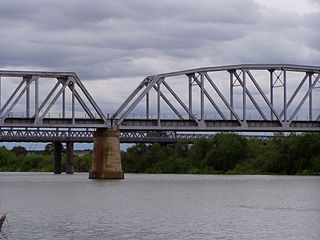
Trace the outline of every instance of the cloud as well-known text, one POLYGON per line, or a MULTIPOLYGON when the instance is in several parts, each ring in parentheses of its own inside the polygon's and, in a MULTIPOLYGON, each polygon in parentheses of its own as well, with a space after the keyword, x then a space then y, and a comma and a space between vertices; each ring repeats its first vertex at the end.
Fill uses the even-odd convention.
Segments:
MULTIPOLYGON (((164 61, 168 58, 175 57, 182 60, 188 58, 199 58, 205 49, 220 41, 228 41, 238 39, 244 36, 243 25, 252 25, 259 17, 254 9, 258 6, 249 0, 233 1, 229 0, 221 2, 203 1, 202 5, 195 1, 166 1, 162 2, 138 1, 95 1, 91 3, 84 1, 28 1, 15 0, 0 2, 0 18, 2 29, 0 42, 2 43, 0 65, 4 67, 9 66, 40 66, 54 70, 68 70, 79 72, 88 79, 116 76, 117 72, 112 73, 109 69, 122 69, 121 72, 125 77, 135 75, 129 66, 135 66, 146 58, 152 58, 164 61)), ((144 74, 138 70, 136 74, 144 74)), ((156 65, 165 65, 158 62, 156 65)), ((150 73, 147 68, 146 74, 150 73)))

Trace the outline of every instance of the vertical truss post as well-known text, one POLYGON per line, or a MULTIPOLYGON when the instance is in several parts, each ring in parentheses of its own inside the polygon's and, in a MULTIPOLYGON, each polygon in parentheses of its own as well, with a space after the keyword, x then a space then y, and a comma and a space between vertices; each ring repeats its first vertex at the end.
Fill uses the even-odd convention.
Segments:
POLYGON ((284 112, 284 122, 288 121, 287 120, 287 95, 286 97, 287 93, 286 78, 286 70, 283 70, 283 96, 284 94, 283 98, 284 112))
POLYGON ((149 107, 150 109, 149 100, 149 92, 147 92, 146 95, 146 119, 149 119, 150 114, 149 113, 149 107))
POLYGON ((37 76, 35 79, 35 118, 37 119, 39 115, 39 79, 37 76))
POLYGON ((309 89, 311 89, 311 92, 310 90, 309 97, 309 121, 312 121, 313 116, 312 115, 312 88, 311 88, 312 84, 312 76, 314 75, 310 74, 309 75, 309 89))
POLYGON ((157 91, 157 125, 160 126, 160 83, 157 83, 158 86, 157 91))
MULTIPOLYGON (((272 107, 273 107, 274 97, 273 99, 274 94, 273 92, 274 88, 273 83, 274 85, 273 80, 273 70, 269 70, 270 74, 270 102, 272 107)), ((270 119, 273 120, 273 113, 271 109, 270 110, 270 119)))
POLYGON ((65 118, 65 89, 63 89, 62 96, 62 117, 65 118))
POLYGON ((75 83, 76 82, 72 81, 72 124, 75 124, 75 83))
POLYGON ((247 106, 245 105, 247 105, 246 102, 246 76, 245 71, 242 70, 243 76, 243 121, 246 121, 247 120, 246 111, 247 106))
MULTIPOLYGON (((233 73, 231 72, 229 72, 230 76, 230 95, 229 93, 230 97, 229 95, 230 99, 230 106, 233 110, 233 91, 234 93, 233 88, 234 85, 233 80, 233 73)), ((231 110, 230 111, 230 120, 233 120, 233 114, 231 110)))
POLYGON ((22 77, 26 79, 26 117, 29 118, 30 116, 30 86, 29 81, 31 80, 30 77, 22 77))
POLYGON ((201 111, 200 110, 201 119, 199 120, 203 121, 204 119, 204 73, 200 73, 200 84, 201 90, 200 101, 201 109, 200 107, 201 111))
MULTIPOLYGON (((192 75, 188 75, 189 85, 189 109, 192 114, 192 90, 193 82, 192 75)), ((192 117, 193 116, 189 115, 189 119, 192 119, 192 117)))

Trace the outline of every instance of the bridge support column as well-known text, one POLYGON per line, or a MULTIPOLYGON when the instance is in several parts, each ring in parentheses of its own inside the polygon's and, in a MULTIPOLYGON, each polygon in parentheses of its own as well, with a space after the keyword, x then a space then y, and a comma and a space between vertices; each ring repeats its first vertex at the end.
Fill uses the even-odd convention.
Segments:
POLYGON ((54 173, 57 174, 61 174, 61 162, 62 150, 62 146, 61 142, 54 142, 54 173))
POLYGON ((66 145, 66 174, 73 174, 73 145, 74 145, 73 142, 67 142, 66 145))
POLYGON ((116 130, 97 129, 97 130, 94 134, 94 147, 93 154, 92 165, 91 169, 89 173, 89 179, 124 179, 124 174, 122 170, 121 158, 120 149, 120 143, 119 139, 120 131, 116 130))

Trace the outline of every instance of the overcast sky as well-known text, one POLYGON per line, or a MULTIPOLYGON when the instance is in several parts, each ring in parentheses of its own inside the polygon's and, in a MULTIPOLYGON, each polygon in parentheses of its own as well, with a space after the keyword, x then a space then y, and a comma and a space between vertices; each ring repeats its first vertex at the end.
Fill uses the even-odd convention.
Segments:
POLYGON ((320 12, 319 0, 168 0, 157 1, 143 0, 96 0, 92 1, 82 0, 1 0, 0 5, 0 19, 1 23, 0 42, 0 67, 8 69, 30 69, 62 71, 75 71, 85 81, 90 80, 120 78, 125 79, 137 77, 142 79, 145 75, 197 67, 246 63, 286 63, 320 65, 320 26, 319 22, 320 12))
POLYGON ((119 105, 140 81, 147 75, 199 67, 247 63, 284 63, 308 65, 320 65, 320 0, 163 0, 159 1, 143 0, 27 0, 0 0, 0 69, 68 71, 76 72, 100 105, 119 105))

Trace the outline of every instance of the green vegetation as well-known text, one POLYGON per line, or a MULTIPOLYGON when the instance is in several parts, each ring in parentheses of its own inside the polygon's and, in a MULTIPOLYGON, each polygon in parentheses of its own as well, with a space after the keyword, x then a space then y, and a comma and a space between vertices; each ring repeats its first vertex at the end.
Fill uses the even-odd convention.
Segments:
MULTIPOLYGON (((217 134, 211 139, 198 139, 192 144, 182 141, 175 144, 169 144, 165 145, 157 144, 137 144, 122 152, 122 161, 124 171, 130 173, 184 173, 195 174, 199 173, 212 174, 285 174, 320 174, 320 134, 312 133, 298 135, 292 134, 288 136, 277 135, 271 142, 264 142, 258 139, 247 139, 241 136, 234 134, 217 134)), ((53 149, 49 143, 42 153, 28 153, 24 147, 15 147, 10 151, 4 147, 0 147, 0 171, 53 171, 53 149)), ((86 172, 90 170, 92 154, 87 154, 80 156, 74 156, 74 171, 86 172)), ((62 157, 62 166, 65 170, 65 156, 62 157)))
MULTIPOLYGON (((11 171, 34 172, 53 172, 53 151, 52 144, 48 144, 43 152, 35 153, 28 153, 24 147, 19 146, 15 147, 11 150, 9 150, 4 147, 0 147, 0 171, 11 171)), ((83 172, 88 171, 91 165, 92 154, 86 154, 80 157, 74 155, 74 170, 79 172, 83 172)), ((66 159, 63 154, 62 161, 62 169, 65 169, 66 159)))
POLYGON ((153 144, 151 145, 139 144, 127 149, 122 155, 123 168, 125 172, 140 173, 211 173, 244 174, 320 174, 320 134, 313 133, 297 135, 293 134, 286 136, 278 135, 271 141, 266 143, 258 139, 247 139, 241 136, 234 134, 218 134, 211 139, 197 139, 191 146, 185 142, 180 142, 174 145, 167 145, 153 144))

